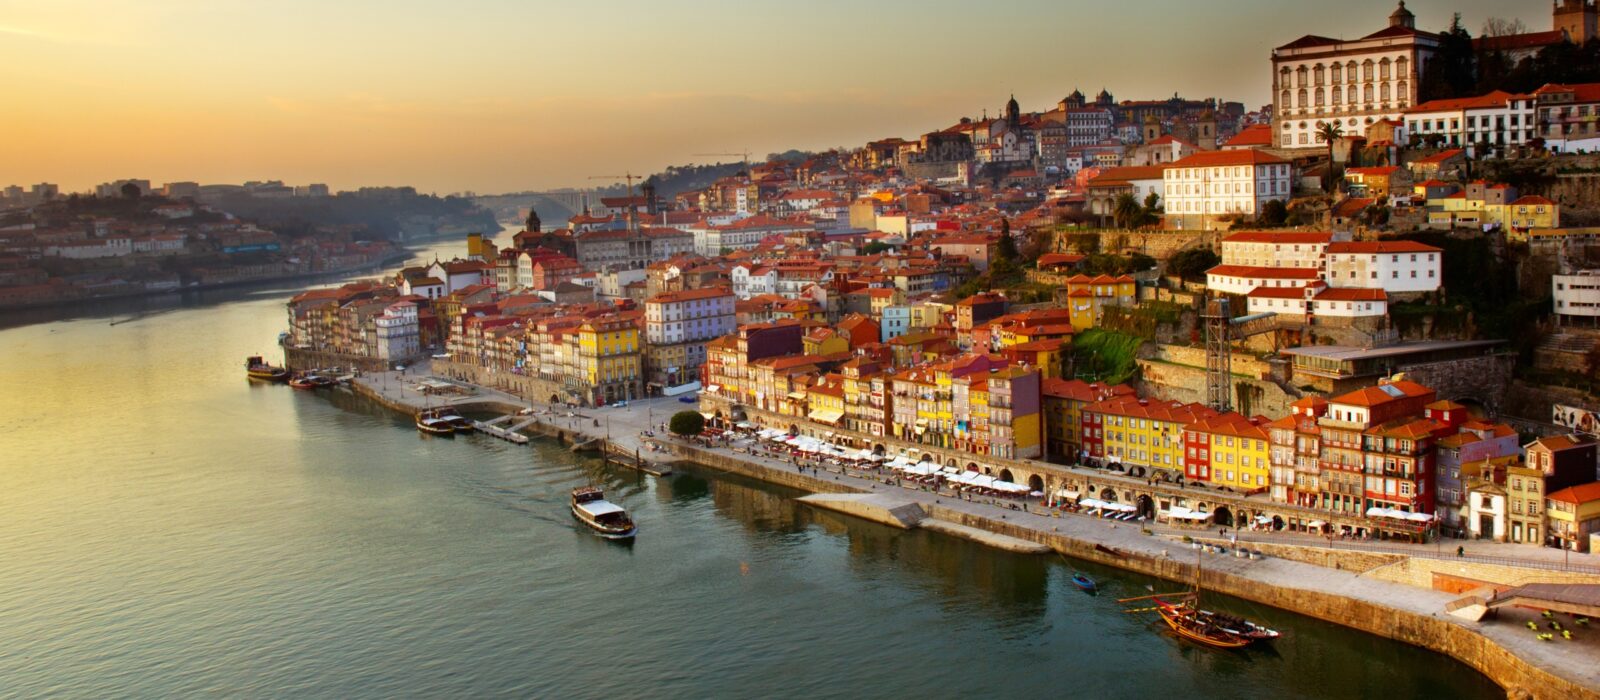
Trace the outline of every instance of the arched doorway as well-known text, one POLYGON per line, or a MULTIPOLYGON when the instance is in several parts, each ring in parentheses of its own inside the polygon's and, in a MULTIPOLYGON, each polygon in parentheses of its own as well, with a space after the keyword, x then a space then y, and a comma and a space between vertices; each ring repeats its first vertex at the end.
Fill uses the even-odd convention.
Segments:
POLYGON ((788 428, 788 434, 792 436, 796 436, 800 434, 800 430, 799 426, 795 424, 791 424, 788 428))
POLYGON ((1146 475, 1146 471, 1144 467, 1140 466, 1133 466, 1128 469, 1128 473, 1130 476, 1142 478, 1146 475))
POLYGON ((561 403, 558 394, 551 394, 548 403, 552 405, 561 403))
POLYGON ((879 456, 884 456, 886 452, 886 446, 881 444, 875 444, 873 447, 873 454, 879 456))
POLYGON ((1002 469, 998 477, 997 477, 1000 481, 1013 482, 1013 477, 1012 472, 1008 469, 1002 469))
POLYGON ((1152 519, 1155 514, 1155 506, 1153 500, 1147 495, 1140 494, 1136 500, 1137 514, 1147 519, 1152 519))
POLYGON ((936 463, 936 461, 931 455, 927 453, 923 453, 921 456, 919 461, 924 462, 931 462, 936 463))
POLYGON ((1284 520, 1279 516, 1272 516, 1271 527, 1273 531, 1281 531, 1284 527, 1284 520))
POLYGON ((953 469, 958 467, 957 461, 954 458, 948 459, 945 465, 946 466, 953 469))
POLYGON ((969 462, 965 467, 966 472, 967 471, 975 472, 979 471, 979 466, 974 462, 969 462))
POLYGON ((1218 505, 1213 512, 1213 522, 1220 526, 1226 527, 1230 527, 1234 525, 1234 519, 1231 511, 1226 505, 1218 505))
POLYGON ((1030 492, 1045 492, 1045 484, 1043 479, 1038 475, 1033 475, 1028 478, 1028 484, 1030 492))
POLYGON ((1100 493, 1100 500, 1111 502, 1117 502, 1117 494, 1111 487, 1105 487, 1100 493))

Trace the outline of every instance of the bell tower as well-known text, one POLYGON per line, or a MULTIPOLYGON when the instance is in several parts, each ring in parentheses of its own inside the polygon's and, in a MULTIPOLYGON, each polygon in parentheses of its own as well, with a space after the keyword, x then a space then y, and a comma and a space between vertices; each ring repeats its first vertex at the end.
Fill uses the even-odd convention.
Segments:
POLYGON ((1596 5, 1594 0, 1556 0, 1553 4, 1553 13, 1552 22, 1554 30, 1563 32, 1569 41, 1580 45, 1593 38, 1600 37, 1600 9, 1596 5))

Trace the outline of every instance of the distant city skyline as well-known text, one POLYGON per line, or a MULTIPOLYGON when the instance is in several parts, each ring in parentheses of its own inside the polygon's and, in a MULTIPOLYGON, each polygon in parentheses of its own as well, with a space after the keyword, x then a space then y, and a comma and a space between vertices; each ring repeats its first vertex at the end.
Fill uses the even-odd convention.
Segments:
MULTIPOLYGON (((1020 1, 971 5, 890 0, 867 7, 831 0, 752 10, 719 0, 669 7, 632 0, 598 6, 482 0, 408 8, 373 1, 248 3, 157 0, 124 7, 78 0, 44 3, 0 2, 0 81, 8 86, 8 109, 0 113, 0 185, 52 182, 75 192, 118 178, 215 183, 273 179, 348 188, 410 184, 425 192, 496 192, 589 186, 591 175, 652 172, 673 164, 714 161, 696 153, 856 147, 884 136, 912 137, 999 109, 1013 93, 1026 111, 1047 110, 1075 88, 1091 96, 1105 87, 1119 99, 1220 98, 1258 108, 1269 101, 1270 49, 1307 34, 1354 38, 1381 27, 1395 3, 1377 0, 1340 5, 1252 0, 1217 5, 1161 0, 1120 4, 1020 1)), ((1490 16, 1522 20, 1533 30, 1548 28, 1548 1, 1412 0, 1420 29, 1443 30, 1457 10, 1474 35, 1490 16)))

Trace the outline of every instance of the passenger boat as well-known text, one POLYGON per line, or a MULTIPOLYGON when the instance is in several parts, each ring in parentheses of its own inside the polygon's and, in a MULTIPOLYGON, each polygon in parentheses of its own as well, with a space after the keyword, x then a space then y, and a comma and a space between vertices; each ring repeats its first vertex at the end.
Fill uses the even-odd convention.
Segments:
POLYGON ((246 360, 247 376, 253 379, 274 382, 282 382, 288 379, 290 373, 284 368, 270 365, 260 356, 251 356, 246 360))
POLYGON ((438 417, 443 420, 449 422, 456 432, 469 432, 475 430, 475 425, 472 421, 462 416, 453 409, 442 409, 438 417))
POLYGON ((1084 591, 1092 593, 1097 592, 1097 583, 1092 579, 1081 573, 1074 572, 1071 577, 1071 581, 1075 586, 1084 591))
POLYGON ((603 538, 615 540, 629 540, 635 536, 637 528, 624 508, 605 500, 603 490, 593 487, 580 487, 571 492, 571 509, 574 517, 592 529, 603 538))
POLYGON ((415 425, 420 432, 431 435, 440 436, 452 436, 456 430, 453 424, 448 420, 440 416, 439 409, 430 409, 419 412, 416 416, 415 425))

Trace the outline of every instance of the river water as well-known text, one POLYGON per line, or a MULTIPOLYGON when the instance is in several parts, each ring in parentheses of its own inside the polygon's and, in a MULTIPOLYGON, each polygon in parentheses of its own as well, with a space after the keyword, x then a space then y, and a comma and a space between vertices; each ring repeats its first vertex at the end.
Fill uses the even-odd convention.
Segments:
MULTIPOLYGON (((1502 697, 1489 680, 1446 657, 1242 601, 1213 596, 1211 604, 1262 619, 1287 633, 1274 649, 1231 653, 1197 648, 1158 630, 1150 615, 1124 615, 1113 599, 1167 584, 1092 565, 1079 565, 1109 587, 1099 598, 1074 590, 1065 560, 1011 555, 925 532, 904 532, 810 510, 782 489, 693 469, 661 480, 611 468, 544 443, 521 447, 479 436, 440 440, 419 436, 406 420, 343 393, 309 393, 246 382, 242 357, 272 350, 292 290, 268 288, 6 317, 0 335, 0 456, 0 697, 653 697, 1108 697, 1113 698, 1502 697), (643 529, 632 547, 605 542, 575 527, 564 504, 571 487, 594 482, 632 510, 643 529)), ((454 242, 422 252, 447 258, 461 248, 454 242)))

